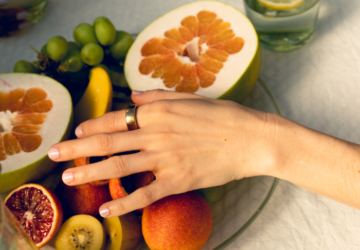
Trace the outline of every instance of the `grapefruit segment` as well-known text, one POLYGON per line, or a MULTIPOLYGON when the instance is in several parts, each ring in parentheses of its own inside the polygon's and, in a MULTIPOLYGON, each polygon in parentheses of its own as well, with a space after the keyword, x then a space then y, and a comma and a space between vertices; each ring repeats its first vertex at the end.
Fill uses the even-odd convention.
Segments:
POLYGON ((5 153, 10 156, 16 154, 20 153, 21 149, 19 144, 15 137, 11 134, 10 133, 6 133, 3 138, 5 150, 5 153))
POLYGON ((180 27, 179 30, 180 33, 183 39, 188 42, 192 40, 193 40, 194 36, 190 30, 188 28, 184 27, 180 27))
POLYGON ((25 96, 24 96, 22 105, 20 109, 20 111, 21 111, 34 104, 41 101, 46 99, 47 95, 45 91, 39 88, 30 88, 25 92, 25 96))
POLYGON ((40 113, 35 113, 31 114, 19 114, 14 117, 14 125, 32 124, 38 125, 44 123, 46 119, 46 114, 40 113))
POLYGON ((228 58, 229 54, 225 51, 224 50, 214 49, 211 48, 206 51, 206 54, 215 59, 221 62, 226 62, 228 58))
POLYGON ((165 37, 169 38, 176 41, 177 42, 182 44, 186 44, 186 40, 183 39, 178 29, 176 28, 169 30, 165 32, 165 37))
POLYGON ((189 17, 185 17, 181 22, 181 25, 188 29, 192 34, 194 38, 195 37, 198 35, 198 21, 196 17, 194 16, 187 16, 189 17))
POLYGON ((209 55, 205 53, 201 55, 199 59, 199 64, 205 68, 203 69, 205 69, 211 72, 216 74, 220 72, 221 68, 223 67, 223 63, 222 63, 215 59, 209 56, 209 55))
POLYGON ((176 87, 176 91, 181 92, 195 92, 199 87, 199 85, 195 67, 195 65, 187 64, 185 64, 182 70, 182 79, 180 82, 176 87))
POLYGON ((230 29, 227 29, 216 35, 210 39, 209 40, 207 43, 207 44, 209 47, 214 45, 222 43, 234 37, 235 36, 234 32, 230 29))
POLYGON ((25 134, 36 134, 40 131, 41 127, 40 125, 27 124, 25 125, 19 125, 15 126, 12 128, 12 132, 20 133, 25 134))
POLYGON ((6 93, 1 93, 0 96, 0 111, 4 111, 7 110, 10 102, 10 93, 8 93, 4 92, 6 93))
POLYGON ((213 12, 203 10, 205 11, 201 11, 197 14, 197 18, 199 22, 198 32, 198 36, 201 36, 206 33, 206 32, 208 28, 213 22, 216 19, 217 15, 213 12))
POLYGON ((163 40, 163 44, 165 47, 174 51, 179 55, 180 55, 183 50, 184 46, 183 44, 179 43, 176 41, 172 39, 168 38, 164 38, 163 40))
POLYGON ((34 151, 40 146, 42 141, 42 137, 40 135, 36 134, 25 134, 13 132, 11 134, 16 138, 20 145, 22 151, 25 152, 30 152, 34 151))
POLYGON ((245 42, 244 41, 243 39, 239 37, 235 37, 222 43, 211 47, 211 48, 216 49, 223 50, 230 54, 234 54, 239 52, 243 47, 245 42))
POLYGON ((160 54, 174 54, 173 50, 171 50, 167 48, 164 46, 161 38, 154 38, 150 40, 145 44, 144 45, 141 50, 141 54, 144 56, 150 56, 160 54))
POLYGON ((3 135, 4 134, 0 133, 0 161, 2 161, 6 159, 5 147, 4 146, 3 139, 3 135))
POLYGON ((21 111, 20 114, 31 113, 44 113, 48 112, 52 109, 53 105, 53 104, 51 100, 43 100, 39 102, 35 104, 34 104, 27 108, 21 111))
POLYGON ((139 70, 142 74, 147 75, 154 71, 158 66, 172 59, 174 57, 170 55, 154 55, 156 56, 147 57, 142 60, 139 66, 139 70))
POLYGON ((201 66, 197 64, 195 66, 197 75, 199 79, 199 83, 200 87, 205 88, 210 86, 214 83, 216 78, 214 74, 211 73, 206 70, 201 66))

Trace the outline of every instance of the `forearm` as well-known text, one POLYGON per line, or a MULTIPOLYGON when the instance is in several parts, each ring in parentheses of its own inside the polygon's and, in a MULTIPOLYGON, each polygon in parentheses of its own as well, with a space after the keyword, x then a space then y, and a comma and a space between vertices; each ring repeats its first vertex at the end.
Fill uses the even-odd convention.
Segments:
POLYGON ((356 208, 360 209, 360 146, 355 144, 344 141, 304 127, 281 117, 277 120, 275 142, 278 148, 278 152, 276 160, 276 165, 271 169, 269 174, 279 178, 293 183, 304 188, 329 198, 356 208))

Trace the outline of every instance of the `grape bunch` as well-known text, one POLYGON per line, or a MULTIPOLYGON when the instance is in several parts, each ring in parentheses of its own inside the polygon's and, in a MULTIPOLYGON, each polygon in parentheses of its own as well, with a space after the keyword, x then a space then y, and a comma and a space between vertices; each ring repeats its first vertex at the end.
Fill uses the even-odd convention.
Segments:
POLYGON ((34 49, 38 55, 38 60, 32 63, 22 60, 17 62, 14 66, 14 72, 35 73, 47 75, 59 81, 69 90, 72 95, 78 91, 82 92, 88 83, 91 68, 95 66, 104 68, 108 72, 111 70, 122 73, 122 67, 127 53, 133 42, 132 36, 128 33, 124 31, 117 31, 111 21, 105 17, 97 17, 92 25, 85 23, 81 23, 74 29, 73 34, 74 41, 67 41, 63 36, 54 36, 41 48, 40 52, 34 49))

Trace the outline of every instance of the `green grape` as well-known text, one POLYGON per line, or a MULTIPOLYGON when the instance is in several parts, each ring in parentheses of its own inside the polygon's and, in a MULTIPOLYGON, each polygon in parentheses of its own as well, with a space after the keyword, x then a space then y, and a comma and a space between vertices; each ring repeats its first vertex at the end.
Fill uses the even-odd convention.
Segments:
POLYGON ((98 40, 101 45, 106 46, 110 45, 114 42, 116 35, 116 31, 114 26, 108 18, 104 17, 99 17, 95 19, 94 23, 93 27, 94 26, 95 33, 98 40))
POLYGON ((68 49, 68 44, 65 38, 64 38, 60 36, 54 36, 48 41, 47 46, 47 51, 50 58, 55 61, 58 61, 64 58, 67 53, 68 49))
POLYGON ((74 49, 78 50, 81 48, 74 42, 70 41, 69 43, 68 41, 68 50, 74 49))
POLYGON ((81 50, 81 57, 84 62, 89 65, 94 66, 100 64, 102 61, 104 56, 104 52, 101 46, 96 43, 89 43, 85 45, 84 45, 82 49, 81 50))
POLYGON ((22 73, 40 73, 40 70, 33 65, 32 63, 22 60, 19 61, 15 63, 13 71, 15 72, 22 73))
POLYGON ((87 23, 80 23, 75 29, 73 33, 73 37, 74 37, 76 43, 81 47, 88 43, 98 43, 93 26, 87 23))
POLYGON ((66 70, 65 71, 73 72, 77 72, 81 70, 83 68, 84 64, 84 63, 81 58, 80 53, 80 51, 76 48, 72 48, 74 49, 70 49, 66 55, 61 61, 61 65, 64 65, 66 70))
POLYGON ((112 57, 117 60, 121 60, 124 59, 127 53, 133 42, 133 39, 131 35, 123 31, 117 31, 115 41, 110 47, 110 52, 112 57))
POLYGON ((47 44, 45 44, 41 49, 40 53, 41 53, 48 56, 47 48, 47 44))

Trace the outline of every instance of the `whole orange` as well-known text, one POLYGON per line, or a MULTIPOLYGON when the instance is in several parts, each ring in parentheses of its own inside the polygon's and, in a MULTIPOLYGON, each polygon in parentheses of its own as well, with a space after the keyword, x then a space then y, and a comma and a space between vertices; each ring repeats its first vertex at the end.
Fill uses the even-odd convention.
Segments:
POLYGON ((174 250, 178 249, 185 250, 195 250, 200 249, 204 246, 210 235, 212 227, 212 217, 210 207, 204 198, 196 192, 192 191, 186 193, 168 196, 155 202, 144 209, 142 220, 142 229, 145 241, 151 250, 174 250))

